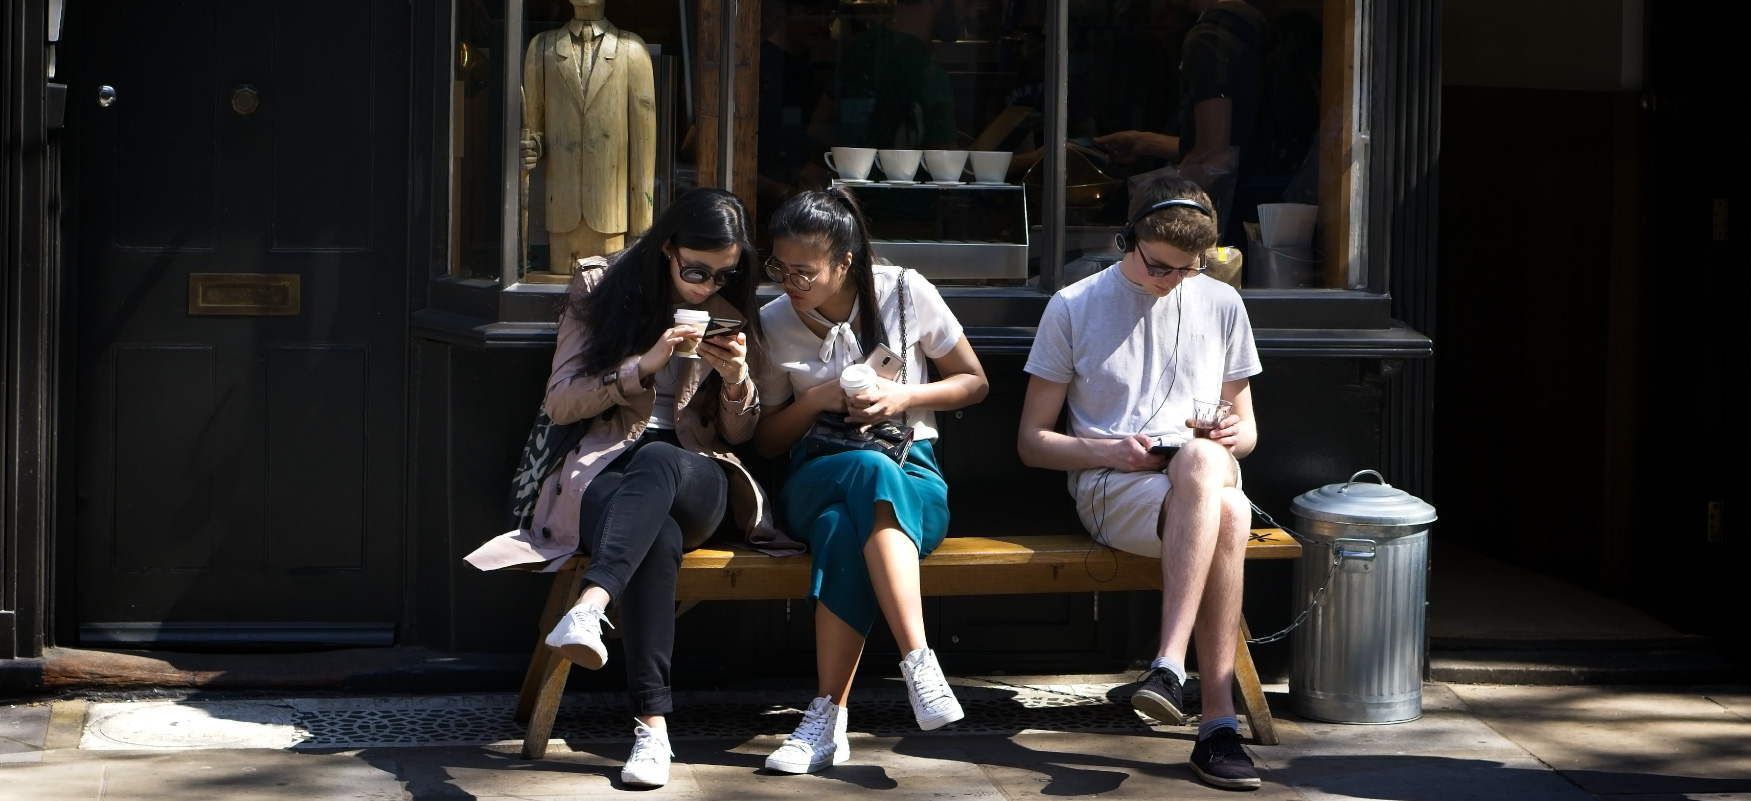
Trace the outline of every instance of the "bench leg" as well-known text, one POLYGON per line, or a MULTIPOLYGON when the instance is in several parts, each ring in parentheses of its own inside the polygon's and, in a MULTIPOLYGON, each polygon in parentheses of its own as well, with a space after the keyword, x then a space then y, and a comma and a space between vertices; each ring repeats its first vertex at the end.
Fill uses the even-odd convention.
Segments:
POLYGON ((529 726, 529 735, 525 740, 525 758, 539 758, 545 752, 546 742, 551 731, 570 664, 545 645, 544 638, 569 608, 579 593, 583 574, 583 560, 573 559, 555 577, 538 626, 537 639, 519 696, 513 719, 529 726), (540 731, 538 746, 534 736, 538 727, 540 731), (557 678, 557 685, 549 689, 557 678))
POLYGON ((1244 618, 1240 622, 1235 662, 1236 693, 1247 717, 1249 726, 1257 744, 1264 745, 1277 745, 1279 740, 1262 688, 1261 682, 1246 641, 1251 636, 1244 618))
POLYGON ((556 655, 549 660, 545 673, 542 678, 529 720, 523 744, 522 755, 523 759, 542 759, 545 755, 571 665, 569 661, 556 655))

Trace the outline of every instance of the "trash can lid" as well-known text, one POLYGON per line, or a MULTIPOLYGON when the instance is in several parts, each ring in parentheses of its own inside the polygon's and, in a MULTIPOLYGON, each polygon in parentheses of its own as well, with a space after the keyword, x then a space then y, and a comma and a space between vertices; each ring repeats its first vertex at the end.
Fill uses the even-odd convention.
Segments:
POLYGON ((1402 490, 1391 487, 1376 470, 1364 470, 1355 473, 1347 483, 1329 484, 1307 492, 1294 499, 1291 506, 1294 513, 1304 519, 1344 524, 1391 526, 1428 524, 1437 519, 1435 507, 1402 490), (1373 475, 1380 483, 1358 482, 1359 477, 1373 475))

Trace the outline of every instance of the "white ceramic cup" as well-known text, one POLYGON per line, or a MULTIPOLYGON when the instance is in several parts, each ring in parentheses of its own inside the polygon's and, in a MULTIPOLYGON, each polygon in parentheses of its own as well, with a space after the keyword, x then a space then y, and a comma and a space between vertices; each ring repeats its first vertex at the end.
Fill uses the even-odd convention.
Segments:
POLYGON ((923 161, 933 180, 940 182, 959 182, 965 169, 969 153, 964 150, 925 150, 923 156, 923 161))
POLYGON ((870 366, 863 364, 853 364, 844 369, 839 378, 841 388, 847 397, 852 397, 875 385, 877 377, 875 370, 870 366))
MULTIPOLYGON (((674 314, 674 326, 691 326, 703 336, 711 320, 711 314, 705 310, 688 309, 677 309, 674 314)), ((673 354, 678 357, 685 358, 700 358, 696 352, 699 340, 688 339, 676 345, 673 354)))
POLYGON ((899 149, 883 149, 878 151, 878 163, 888 181, 912 181, 916 175, 923 152, 919 150, 899 149))
POLYGON ((971 151, 969 155, 972 171, 976 181, 983 183, 1004 183, 1013 154, 1006 151, 971 151))
POLYGON ((838 174, 841 179, 858 181, 867 180, 876 157, 877 152, 874 148, 832 147, 829 152, 824 154, 824 162, 838 174))

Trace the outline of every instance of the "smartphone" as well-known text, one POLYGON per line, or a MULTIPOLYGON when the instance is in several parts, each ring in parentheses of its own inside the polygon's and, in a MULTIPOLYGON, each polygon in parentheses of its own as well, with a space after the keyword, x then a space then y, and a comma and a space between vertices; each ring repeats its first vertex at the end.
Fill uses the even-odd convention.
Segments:
POLYGON ((1157 436, 1152 439, 1152 445, 1148 450, 1150 454, 1168 456, 1170 459, 1178 453, 1182 446, 1179 444, 1170 444, 1165 437, 1157 436))
POLYGON ((864 363, 873 369, 881 378, 892 381, 897 379, 901 365, 900 356, 885 344, 877 344, 874 350, 864 363))
POLYGON ((742 331, 746 324, 745 320, 740 320, 724 318, 712 318, 703 338, 732 337, 742 331))

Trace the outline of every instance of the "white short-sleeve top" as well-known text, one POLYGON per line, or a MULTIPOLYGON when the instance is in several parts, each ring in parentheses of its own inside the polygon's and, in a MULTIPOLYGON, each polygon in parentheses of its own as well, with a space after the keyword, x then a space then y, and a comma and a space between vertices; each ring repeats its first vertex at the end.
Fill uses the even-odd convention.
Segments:
MULTIPOLYGON (((788 296, 780 296, 762 307, 760 317, 766 352, 766 359, 758 379, 761 401, 767 404, 780 404, 824 382, 837 380, 842 360, 830 365, 820 356, 824 340, 808 328, 791 304, 788 296)), ((916 385, 927 382, 926 358, 940 358, 953 349, 963 336, 963 329, 935 287, 914 270, 905 270, 906 290, 906 336, 908 348, 905 383, 916 385)), ((900 353, 900 314, 898 289, 902 268, 888 265, 874 266, 876 298, 887 340, 895 351, 900 353)), ((931 411, 909 411, 905 415, 917 439, 936 439, 935 414, 931 411)))

